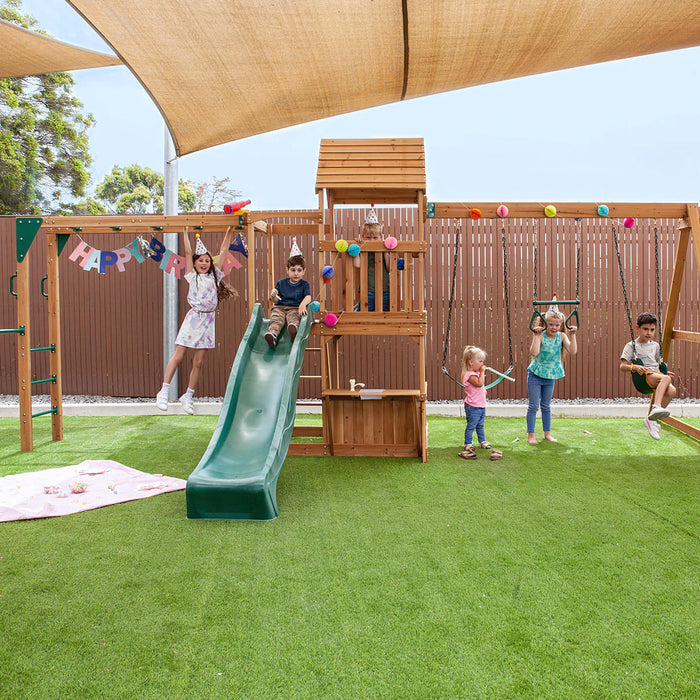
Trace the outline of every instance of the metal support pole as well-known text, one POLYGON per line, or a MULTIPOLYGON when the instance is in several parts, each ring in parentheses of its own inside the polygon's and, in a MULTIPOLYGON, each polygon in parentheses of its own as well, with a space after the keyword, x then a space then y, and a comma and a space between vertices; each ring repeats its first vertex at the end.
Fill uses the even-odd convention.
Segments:
MULTIPOLYGON (((163 347, 164 369, 175 350, 175 341, 178 330, 178 281, 174 274, 163 274, 163 347)), ((178 214, 178 161, 172 139, 166 125, 164 129, 164 148, 165 152, 164 175, 164 214, 168 216, 178 214)), ((178 250, 178 232, 170 232, 163 235, 166 248, 177 254, 178 250)), ((178 388, 178 373, 177 370, 170 384, 169 401, 177 401, 179 393, 178 388)))

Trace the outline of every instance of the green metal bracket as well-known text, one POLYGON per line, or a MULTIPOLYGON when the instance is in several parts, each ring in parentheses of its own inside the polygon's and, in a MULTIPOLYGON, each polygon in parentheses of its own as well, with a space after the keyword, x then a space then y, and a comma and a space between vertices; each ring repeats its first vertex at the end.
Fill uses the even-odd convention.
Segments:
POLYGON ((43 383, 56 383, 56 375, 52 375, 52 376, 48 378, 31 381, 31 385, 35 385, 43 383))
POLYGON ((163 227, 161 226, 154 226, 152 227, 151 227, 153 231, 162 231, 163 229, 163 227))
POLYGON ((203 230, 204 227, 202 226, 194 226, 193 229, 196 230, 203 230))
POLYGON ((30 352, 34 352, 50 350, 53 353, 55 353, 55 344, 51 344, 51 345, 43 347, 30 348, 30 352))
POLYGON ((71 234, 62 234, 58 233, 57 236, 57 256, 61 256, 60 255, 69 239, 71 234))
POLYGON ((427 210, 426 214, 427 218, 434 218, 435 216, 435 205, 432 201, 427 204, 427 210))
POLYGON ((118 232, 119 232, 123 229, 122 228, 121 226, 115 226, 111 227, 111 230, 118 232))
POLYGON ((18 295, 16 291, 14 289, 14 281, 17 277, 17 272, 16 272, 10 276, 9 280, 10 288, 10 292, 12 296, 17 297, 18 295))
POLYGON ((43 221, 42 217, 21 217, 16 219, 16 238, 17 262, 20 263, 24 260, 43 221))
POLYGON ((53 406, 51 409, 39 412, 32 414, 32 418, 34 418, 45 415, 50 414, 58 414, 58 410, 57 406, 53 406))
POLYGON ((48 298, 48 293, 46 293, 45 288, 45 283, 48 279, 48 275, 44 275, 46 276, 43 276, 40 283, 40 287, 41 293, 43 297, 48 298))

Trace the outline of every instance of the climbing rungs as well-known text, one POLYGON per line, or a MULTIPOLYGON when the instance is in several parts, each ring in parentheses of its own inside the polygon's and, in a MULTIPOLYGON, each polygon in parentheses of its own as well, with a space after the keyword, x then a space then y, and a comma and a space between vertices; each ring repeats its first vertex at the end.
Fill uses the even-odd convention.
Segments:
POLYGON ((52 414, 57 414, 58 412, 57 406, 53 406, 51 409, 44 411, 39 412, 32 414, 32 418, 35 418, 43 415, 52 414))
POLYGON ((44 351, 49 350, 53 353, 55 353, 55 348, 56 348, 55 344, 52 344, 52 345, 44 347, 31 348, 30 351, 33 352, 44 351))
POLYGON ((17 333, 21 335, 25 335, 25 327, 23 326, 18 327, 20 328, 6 329, 0 329, 0 334, 11 333, 17 333))
POLYGON ((56 383, 56 375, 52 375, 50 378, 35 380, 31 382, 31 386, 32 385, 51 382, 49 383, 56 383))

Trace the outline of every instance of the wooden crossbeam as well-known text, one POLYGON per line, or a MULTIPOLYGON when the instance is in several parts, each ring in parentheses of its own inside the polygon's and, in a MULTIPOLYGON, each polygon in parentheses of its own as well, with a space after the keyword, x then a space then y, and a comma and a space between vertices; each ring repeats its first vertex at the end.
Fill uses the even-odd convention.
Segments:
MULTIPOLYGON (((601 217, 598 213, 598 203, 546 202, 556 207, 556 218, 616 218, 630 217, 635 218, 682 218, 686 216, 688 204, 683 203, 618 203, 608 204, 609 210, 608 217, 601 217)), ((499 218, 496 210, 504 202, 431 202, 434 207, 434 218, 470 218, 470 209, 479 209, 483 218, 499 218)), ((516 203, 506 202, 509 211, 508 218, 520 217, 525 218, 546 218, 544 212, 544 204, 536 203, 516 203)))

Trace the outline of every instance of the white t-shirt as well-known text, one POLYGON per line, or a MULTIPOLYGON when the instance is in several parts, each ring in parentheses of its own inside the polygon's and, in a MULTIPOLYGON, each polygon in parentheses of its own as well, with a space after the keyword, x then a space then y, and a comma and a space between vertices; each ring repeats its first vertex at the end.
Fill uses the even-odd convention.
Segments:
POLYGON ((659 367, 661 360, 661 356, 660 347, 658 343, 654 341, 650 341, 646 343, 636 342, 629 341, 624 347, 621 358, 631 363, 634 358, 634 345, 636 349, 637 358, 641 359, 645 368, 655 371, 659 371, 659 367))

